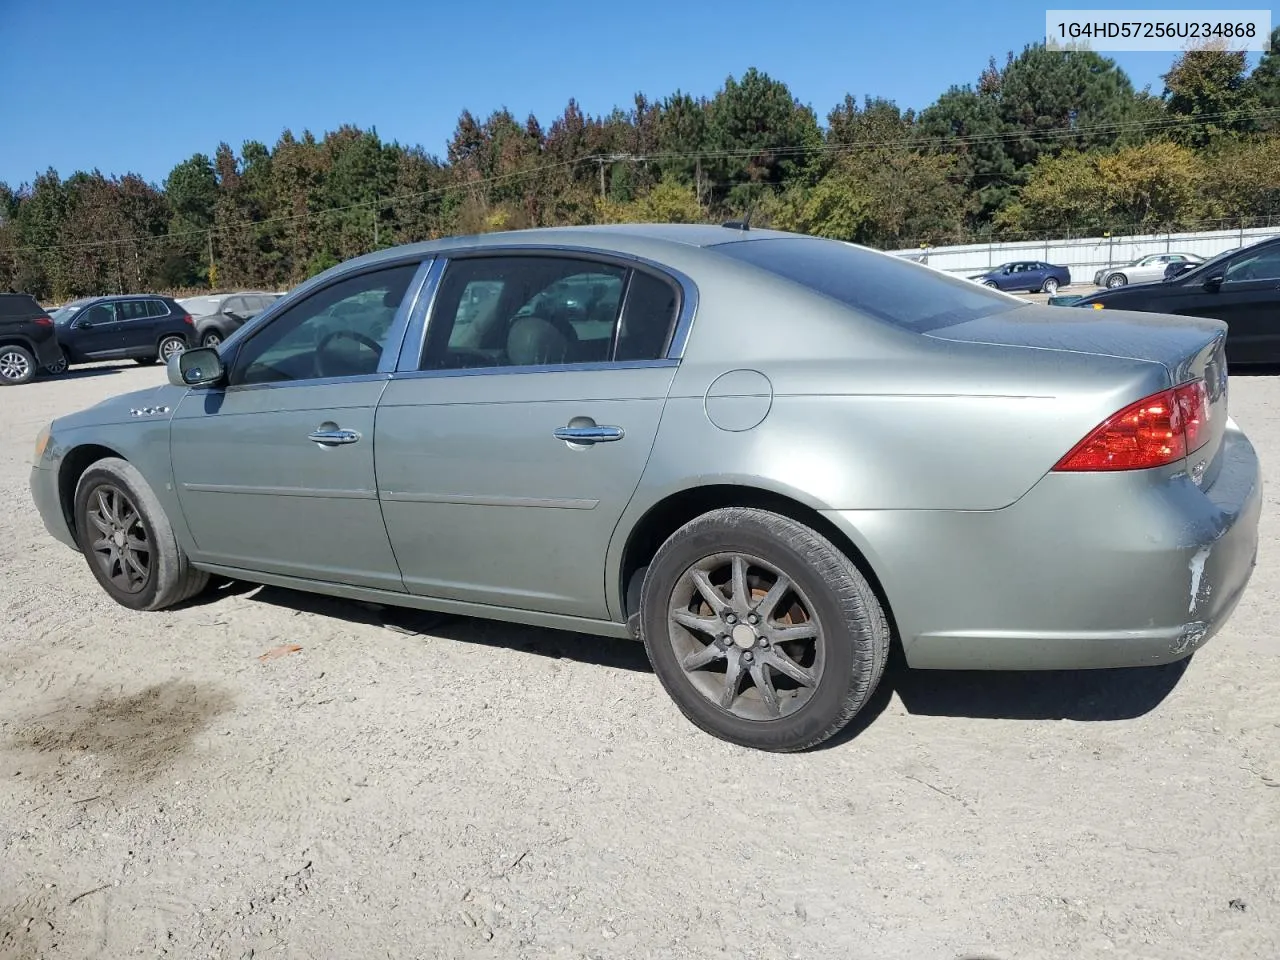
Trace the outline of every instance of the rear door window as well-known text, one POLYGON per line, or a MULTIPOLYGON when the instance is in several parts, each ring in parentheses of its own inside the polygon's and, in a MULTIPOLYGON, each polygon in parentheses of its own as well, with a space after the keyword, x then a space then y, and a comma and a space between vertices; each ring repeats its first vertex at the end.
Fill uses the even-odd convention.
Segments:
POLYGON ((992 289, 909 261, 840 241, 809 237, 794 237, 729 242, 712 247, 715 252, 750 265, 804 287, 862 313, 901 328, 922 332, 1019 308, 1023 302, 992 289))

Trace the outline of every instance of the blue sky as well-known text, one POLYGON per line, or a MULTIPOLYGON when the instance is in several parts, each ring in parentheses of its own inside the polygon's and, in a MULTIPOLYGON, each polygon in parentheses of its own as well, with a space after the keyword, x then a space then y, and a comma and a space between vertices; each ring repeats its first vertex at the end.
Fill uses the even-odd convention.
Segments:
MULTIPOLYGON (((952 83, 973 82, 989 59, 1043 38, 1045 5, 996 0, 970 7, 934 0, 870 5, 848 0, 771 3, 754 0, 651 0, 635 3, 554 0, 433 2, 405 0, 217 0, 200 4, 183 0, 0 0, 0 33, 12 54, 0 59, 0 179, 17 186, 51 165, 65 176, 77 169, 138 173, 158 183, 176 163, 198 151, 211 155, 221 139, 238 149, 247 138, 273 144, 284 128, 321 133, 346 122, 375 127, 384 139, 419 144, 440 156, 463 107, 483 116, 503 104, 521 119, 532 111, 546 124, 574 97, 591 114, 629 106, 636 91, 657 99, 677 89, 708 95, 752 65, 789 84, 794 95, 815 108, 820 118, 847 93, 883 95, 905 106, 924 107, 952 83)), ((1115 56, 1139 88, 1149 83, 1157 93, 1173 54, 1141 53, 1115 56)))

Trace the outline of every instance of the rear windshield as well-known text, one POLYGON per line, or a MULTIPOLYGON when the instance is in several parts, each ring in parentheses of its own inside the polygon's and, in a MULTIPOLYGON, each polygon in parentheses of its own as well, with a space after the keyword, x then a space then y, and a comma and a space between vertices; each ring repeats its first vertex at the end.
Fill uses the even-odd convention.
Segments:
POLYGON ((178 302, 191 316, 203 316, 217 313, 227 296, 210 296, 183 299, 178 302))
POLYGON ((43 315, 44 311, 33 297, 27 295, 7 294, 0 296, 0 316, 27 319, 43 315))
POLYGON ((922 332, 1018 308, 1024 304, 1017 298, 909 261, 838 241, 807 237, 766 239, 723 244, 712 248, 717 252, 802 285, 865 314, 905 329, 922 332))

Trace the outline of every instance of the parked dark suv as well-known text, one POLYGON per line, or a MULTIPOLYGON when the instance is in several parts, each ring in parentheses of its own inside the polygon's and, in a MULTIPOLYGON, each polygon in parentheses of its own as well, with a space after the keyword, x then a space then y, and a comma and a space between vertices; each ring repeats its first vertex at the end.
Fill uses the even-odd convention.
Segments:
POLYGON ((120 295, 89 298, 72 301, 54 312, 53 318, 63 355, 61 364, 48 366, 49 372, 60 373, 70 364, 108 360, 133 359, 141 365, 163 360, 196 344, 193 317, 171 298, 157 295, 120 295))
POLYGON ((0 293, 0 385, 15 385, 30 382, 40 368, 58 364, 62 358, 55 332, 54 323, 46 312, 32 296, 24 294, 0 293))

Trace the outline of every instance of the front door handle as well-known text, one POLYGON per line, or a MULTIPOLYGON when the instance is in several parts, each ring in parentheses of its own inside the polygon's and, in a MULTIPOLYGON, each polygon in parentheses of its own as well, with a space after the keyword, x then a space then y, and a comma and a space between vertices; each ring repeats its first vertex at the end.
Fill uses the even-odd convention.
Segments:
POLYGON ((603 442, 610 442, 623 439, 624 434, 623 428, 616 426, 592 425, 586 426, 567 426, 555 428, 554 435, 557 439, 571 443, 588 445, 603 442))
POLYGON ((320 445, 329 446, 355 443, 361 439, 361 435, 356 430, 337 428, 322 428, 308 434, 308 439, 320 445))

